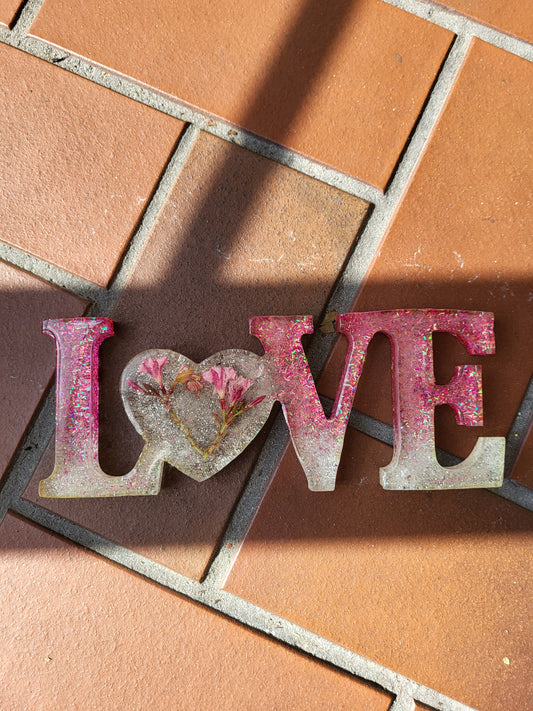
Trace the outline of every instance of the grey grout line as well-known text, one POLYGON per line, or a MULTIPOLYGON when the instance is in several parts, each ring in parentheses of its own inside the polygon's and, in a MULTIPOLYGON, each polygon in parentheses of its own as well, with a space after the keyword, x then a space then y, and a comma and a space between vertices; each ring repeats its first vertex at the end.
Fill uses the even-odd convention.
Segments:
MULTIPOLYGON (((389 425, 353 409, 349 421, 349 426, 389 446, 393 446, 393 428, 389 425)), ((505 479, 501 488, 488 488, 486 490, 510 501, 530 511, 533 511, 533 490, 510 479, 505 479)), ((443 450, 437 449, 438 458, 443 466, 453 466, 461 461, 459 457, 443 450)))
POLYGON ((62 68, 67 71, 182 121, 189 123, 206 132, 251 151, 292 169, 372 203, 378 201, 382 196, 382 192, 377 188, 339 170, 325 165, 239 127, 221 118, 210 115, 170 95, 126 77, 105 66, 77 56, 50 44, 32 37, 21 37, 0 27, 0 41, 62 68))
POLYGON ((51 387, 47 393, 26 433, 0 483, 0 522, 2 521, 8 508, 21 497, 31 478, 54 432, 55 426, 55 388, 51 387))
POLYGON ((13 502, 10 508, 16 513, 96 553, 181 595, 290 647, 314 658, 336 666, 352 675, 371 682, 394 694, 411 697, 443 711, 474 711, 465 705, 318 635, 286 619, 274 614, 224 590, 197 582, 91 532, 72 522, 29 501, 21 499, 13 502))
POLYGON ((415 701, 412 696, 404 693, 400 693, 393 702, 388 711, 415 711, 415 701))
POLYGON ((533 490, 526 487, 511 479, 504 479, 502 487, 498 488, 486 489, 489 491, 503 498, 528 510, 533 512, 533 490))
POLYGON ((270 484, 278 462, 288 442, 288 430, 282 413, 279 412, 259 455, 258 459, 253 468, 248 481, 219 543, 217 551, 213 557, 211 563, 206 566, 207 573, 204 579, 205 584, 218 588, 224 585, 243 543, 248 530, 252 523, 262 500, 270 484))
MULTIPOLYGON (((392 426, 352 408, 348 423, 349 426, 364 434, 366 434, 383 443, 391 447, 393 446, 393 430, 392 426)), ((332 405, 333 401, 327 398, 322 397, 321 400, 328 401, 332 405)))
MULTIPOLYGON (((73 277, 71 281, 65 280, 63 286, 77 294, 93 300, 87 315, 109 315, 129 274, 132 269, 182 166, 194 144, 199 130, 189 125, 180 138, 141 220, 139 227, 131 239, 116 275, 112 279, 109 290, 85 289, 86 282, 73 277)), ((52 389, 38 408, 35 421, 27 433, 3 479, 0 494, 0 518, 4 516, 6 506, 13 498, 22 494, 54 429, 55 400, 52 389)), ((60 269, 29 256, 25 260, 19 251, 6 245, 0 245, 0 258, 6 257, 9 262, 22 268, 35 267, 38 276, 50 278, 51 283, 61 285, 65 273, 60 269)))
POLYGON ((0 242, 0 260, 20 269, 53 285, 70 292, 83 299, 93 302, 102 299, 105 294, 105 288, 101 287, 32 255, 4 242, 0 242))
MULTIPOLYGON (((44 278, 49 277, 52 283, 62 286, 85 298, 92 298, 93 302, 88 311, 88 315, 109 315, 129 274, 132 269, 182 166, 194 144, 199 131, 190 125, 181 136, 141 220, 139 227, 131 240, 118 270, 111 283, 109 290, 85 290, 85 281, 73 277, 62 284, 65 273, 60 269, 29 256, 25 260, 19 251, 6 245, 0 245, 0 258, 6 257, 8 262, 24 268, 30 267, 31 271, 44 278)), ((55 392, 53 387, 37 409, 35 418, 2 479, 0 494, 0 521, 5 514, 6 509, 25 489, 54 430, 55 392)))
MULTIPOLYGON (((523 58, 532 59, 531 45, 449 11, 417 0, 385 0, 390 4, 449 29, 458 35, 437 80, 429 100, 385 197, 374 187, 216 118, 152 89, 34 38, 24 37, 42 4, 42 0, 28 0, 13 30, 0 29, 0 40, 100 85, 191 124, 175 151, 107 294, 93 285, 7 245, 0 246, 0 258, 94 302, 94 311, 108 313, 114 304, 200 129, 373 203, 376 207, 328 305, 328 310, 347 310, 360 288, 416 167, 464 60, 473 35, 523 58)), ((277 418, 237 506, 204 582, 198 583, 108 541, 29 502, 19 499, 53 431, 54 396, 51 390, 13 461, 0 494, 0 515, 9 507, 26 517, 132 570, 297 649, 378 684, 398 695, 391 707, 391 711, 406 711, 414 698, 441 710, 467 711, 468 707, 433 691, 220 589, 228 573, 269 482, 276 463, 287 441, 287 432, 281 414, 277 418)), ((390 426, 353 411, 349 425, 392 445, 390 426)), ((533 510, 533 492, 508 479, 496 493, 533 510)), ((310 362, 324 362, 326 338, 322 346, 307 354, 310 362)))
POLYGON ((138 228, 130 240, 117 271, 112 279, 108 289, 96 300, 94 305, 90 310, 90 315, 109 315, 121 293, 124 286, 143 248, 177 178, 194 145, 199 134, 199 129, 189 124, 180 138, 165 168, 153 195, 148 204, 143 214, 138 228))
POLYGON ((451 31, 458 35, 465 34, 471 35, 527 60, 533 61, 533 45, 528 42, 496 29, 429 0, 383 0, 389 4, 451 31))
POLYGON ((26 0, 22 9, 20 12, 12 29, 12 33, 16 38, 21 39, 26 35, 34 21, 45 0, 26 0))
POLYGON ((87 315, 104 315, 109 314, 142 248, 146 241, 162 207, 185 161, 197 138, 200 130, 190 124, 180 138, 170 158, 151 199, 141 218, 139 226, 129 241, 116 274, 112 277, 108 290, 8 244, 0 241, 0 260, 25 271, 92 303, 87 315))
MULTIPOLYGON (((365 278, 402 199, 417 168, 467 55, 471 42, 471 36, 456 38, 444 63, 427 104, 386 194, 377 204, 343 272, 340 276, 325 310, 342 312, 350 309, 364 282, 365 278)), ((218 552, 207 571, 207 576, 220 581, 225 579, 242 544, 243 538, 256 513, 247 502, 254 500, 258 494, 245 494, 242 506, 239 504, 224 536, 218 552)), ((356 428, 392 446, 392 428, 361 413, 352 413, 349 424, 356 422, 356 428)), ((312 372, 317 372, 325 362, 331 347, 331 338, 321 338, 320 332, 316 330, 307 354, 312 372)), ((280 457, 287 440, 286 434, 279 436, 273 431, 268 439, 271 463, 280 457)), ((523 506, 529 508, 527 494, 513 489, 513 493, 523 506)), ((252 492, 261 480, 254 466, 250 479, 252 492)), ((444 452, 443 463, 448 466, 459 461, 444 452)), ((508 492, 503 490, 492 490, 503 497, 508 492)))
POLYGON ((425 108, 416 127, 385 196, 373 211, 366 228, 359 240, 350 259, 328 304, 327 311, 335 311, 342 312, 349 311, 362 286, 374 259, 379 255, 379 248, 423 155, 425 149, 453 87, 456 78, 465 60, 471 41, 470 35, 456 38, 440 72, 425 108))
MULTIPOLYGON (((441 112, 468 50, 470 42, 468 38, 456 40, 442 68, 432 94, 386 195, 375 209, 343 273, 340 277, 325 311, 348 311, 359 290, 400 201, 417 166, 424 149, 441 112)), ((238 505, 221 542, 218 553, 208 567, 206 579, 224 580, 228 573, 235 558, 234 551, 239 551, 244 536, 256 512, 251 506, 262 495, 273 472, 272 468, 267 479, 258 469, 259 461, 250 475, 250 493, 246 490, 238 505)), ((331 338, 320 338, 320 332, 316 331, 307 354, 311 370, 316 371, 324 364, 331 347, 331 338)), ((280 457, 288 437, 277 430, 271 432, 267 440, 270 466, 280 457)), ((382 423, 375 432, 385 434, 382 423)), ((365 420, 367 427, 372 420, 365 420)), ((360 420, 365 416, 359 413, 360 420)))
POLYGON ((527 438, 533 422, 533 376, 529 383, 519 408, 512 423, 506 439, 505 472, 506 477, 510 476, 518 458, 521 449, 527 438))

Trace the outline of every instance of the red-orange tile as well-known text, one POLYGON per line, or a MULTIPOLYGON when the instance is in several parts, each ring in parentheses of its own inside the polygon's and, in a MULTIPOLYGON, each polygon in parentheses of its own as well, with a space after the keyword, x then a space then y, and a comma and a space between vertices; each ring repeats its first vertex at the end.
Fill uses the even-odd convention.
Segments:
POLYGON ((292 0, 282 3, 272 0, 261 3, 212 3, 205 0, 188 0, 177 5, 171 0, 155 4, 139 0, 123 4, 108 0, 84 3, 47 0, 31 29, 33 35, 141 81, 190 104, 383 188, 387 183, 452 40, 452 33, 378 0, 334 0, 326 5, 318 0, 292 0))
POLYGON ((0 417, 0 478, 4 472, 49 382, 54 370, 54 346, 50 339, 41 333, 41 324, 43 319, 56 317, 81 316, 86 304, 79 299, 0 261, 0 322, 2 326, 2 338, 0 342, 0 389, 2 396, 2 409, 0 417))
POLYGON ((512 473, 512 478, 521 483, 533 489, 533 426, 531 427, 528 437, 524 443, 518 457, 512 473))
POLYGON ((0 23, 9 26, 12 22, 21 5, 22 5, 21 0, 0 0, 0 23))
POLYGON ((533 514, 484 490, 447 492, 387 492, 379 486, 378 469, 390 460, 390 448, 352 430, 348 434, 335 493, 311 493, 291 448, 286 454, 258 512, 226 584, 228 590, 413 679, 483 711, 501 710, 520 711, 532 705, 533 687, 530 670, 531 636, 533 514))
POLYGON ((180 122, 6 45, 0 45, 3 90, 0 101, 0 160, 2 175, 0 239, 102 286, 107 284, 150 197, 183 126, 180 122))
POLYGON ((499 0, 442 0, 437 4, 446 6, 494 28, 501 31, 531 42, 533 41, 533 14, 530 3, 519 0, 507 0, 503 2, 499 0))
POLYGON ((361 711, 386 711, 392 701, 388 695, 348 676, 330 669, 118 567, 8 513, 0 528, 3 568, 0 584, 2 603, 0 612, 2 661, 1 670, 3 707, 11 709, 97 708, 102 711, 119 707, 130 709, 171 709, 200 708, 213 711, 251 708, 266 709, 355 709, 361 711))
MULTIPOLYGON (((127 419, 118 392, 121 370, 134 355, 152 347, 176 349, 198 362, 221 349, 241 348, 262 352, 259 342, 248 335, 248 319, 251 315, 308 312, 318 317, 365 215, 367 203, 207 134, 201 135, 181 173, 114 312, 117 335, 102 346, 101 401, 101 463, 108 473, 123 474, 134 465, 143 443, 127 419)), ((43 462, 27 494, 34 500, 110 538, 190 576, 200 578, 259 450, 257 441, 230 466, 206 482, 198 483, 171 469, 159 496, 110 500, 54 500, 37 498, 37 481, 49 475, 53 463, 50 458, 43 462)))
MULTIPOLYGON (((445 109, 353 310, 358 311, 403 308, 448 308, 491 311, 495 313, 496 355, 472 358, 452 336, 439 336, 436 372, 441 383, 451 378, 454 365, 473 361, 483 366, 485 428, 456 427, 450 408, 438 408, 439 435, 437 442, 460 455, 468 454, 479 436, 505 436, 530 379, 533 338, 532 284, 533 256, 531 237, 531 177, 533 134, 531 95, 523 89, 533 81, 533 66, 524 60, 477 40, 470 52, 445 109)), ((368 368, 357 393, 356 406, 372 415, 391 421, 390 353, 386 337, 376 341, 367 359, 368 368)), ((323 391, 332 395, 341 354, 339 348, 321 383, 323 391)))

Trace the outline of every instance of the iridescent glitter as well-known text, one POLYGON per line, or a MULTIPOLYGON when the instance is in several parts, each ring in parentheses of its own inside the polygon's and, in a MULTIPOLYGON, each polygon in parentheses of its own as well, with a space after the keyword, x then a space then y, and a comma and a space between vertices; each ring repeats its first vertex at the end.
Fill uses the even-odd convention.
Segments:
POLYGON ((388 489, 439 489, 501 486, 503 475, 505 441, 503 437, 480 438, 470 456, 459 465, 443 468, 436 459, 434 435, 434 407, 445 403, 453 407, 458 424, 482 425, 481 367, 465 365, 456 368, 453 378, 447 385, 437 385, 434 380, 432 338, 433 331, 449 332, 458 338, 471 354, 494 353, 493 314, 481 312, 442 310, 398 310, 392 311, 340 314, 337 319, 337 330, 348 338, 348 349, 341 384, 337 393, 332 415, 329 419, 324 415, 300 340, 303 334, 312 332, 311 316, 277 317, 256 317, 250 320, 251 332, 262 341, 266 357, 271 359, 279 379, 278 399, 281 401, 294 446, 312 491, 333 490, 348 418, 370 340, 378 332, 385 332, 392 342, 393 364, 394 451, 391 463, 380 470, 381 484, 388 489))
POLYGON ((456 367, 452 379, 445 385, 436 385, 434 377, 432 336, 435 331, 447 332, 457 337, 471 354, 480 355, 489 354, 495 351, 493 314, 485 312, 423 309, 343 315, 343 325, 372 332, 378 322, 378 330, 386 333, 391 341, 393 366, 393 405, 394 451, 391 463, 380 470, 380 482, 385 489, 441 489, 497 487, 502 485, 504 467, 505 437, 480 437, 470 455, 460 464, 450 467, 442 467, 436 459, 434 431, 434 410, 436 405, 447 404, 452 407, 457 423, 469 426, 482 426, 483 420, 481 366, 464 365, 456 367))
POLYGON ((295 450, 307 477, 310 490, 329 491, 335 488, 336 475, 342 450, 346 428, 357 384, 362 368, 366 346, 353 339, 350 329, 338 329, 347 334, 349 346, 341 385, 337 393, 332 415, 328 420, 324 414, 301 342, 302 335, 313 332, 312 316, 267 316, 250 318, 250 332, 260 340, 265 350, 265 358, 271 360, 278 379, 278 398, 281 403, 295 450))
POLYGON ((479 438, 470 456, 456 467, 442 467, 436 459, 434 436, 434 408, 445 403, 453 408, 458 424, 483 425, 482 410, 481 367, 468 365, 458 366, 448 385, 437 385, 434 380, 432 336, 435 331, 449 332, 458 338, 472 355, 494 353, 493 315, 484 312, 441 310, 401 310, 338 315, 336 329, 347 337, 349 347, 331 418, 325 417, 301 342, 302 335, 313 332, 312 316, 259 316, 250 319, 250 330, 262 343, 266 354, 261 357, 247 351, 229 350, 214 355, 198 365, 174 351, 152 350, 138 355, 126 366, 120 385, 126 412, 147 443, 133 471, 122 477, 107 476, 98 465, 98 349, 103 340, 114 333, 111 320, 103 318, 44 321, 42 330, 55 338, 57 347, 56 454, 54 473, 40 483, 40 496, 75 497, 158 494, 164 460, 199 482, 207 479, 231 462, 253 439, 264 424, 276 398, 282 405, 293 443, 312 491, 333 491, 348 419, 368 346, 375 333, 383 332, 391 339, 393 356, 393 395, 394 451, 391 463, 380 470, 381 482, 386 489, 434 489, 496 487, 502 484, 505 444, 504 437, 479 438))
POLYGON ((39 494, 48 497, 89 497, 157 494, 160 490, 163 464, 166 461, 197 481, 204 481, 225 466, 241 452, 257 434, 268 417, 276 395, 269 362, 255 354, 239 350, 230 350, 214 355, 199 365, 172 351, 153 350, 136 356, 125 368, 121 383, 121 391, 128 416, 147 442, 131 473, 118 477, 106 475, 98 464, 98 351, 103 340, 114 334, 112 321, 105 318, 77 318, 66 320, 49 320, 44 322, 43 331, 55 338, 57 348, 55 466, 51 476, 40 482, 39 494))
POLYGON ((113 322, 106 318, 51 319, 43 323, 43 332, 55 338, 57 351, 56 388, 55 466, 52 475, 39 483, 39 496, 60 498, 152 494, 158 494, 160 487, 163 463, 155 449, 146 446, 133 470, 129 474, 119 477, 109 476, 102 471, 98 462, 98 353, 101 343, 113 334, 113 322))
POLYGON ((121 392, 128 416, 149 447, 157 451, 159 457, 197 481, 203 481, 218 472, 244 450, 265 424, 276 396, 275 380, 268 361, 253 353, 241 350, 227 350, 214 355, 198 365, 181 354, 166 350, 151 350, 136 356, 124 369, 121 382, 121 392))

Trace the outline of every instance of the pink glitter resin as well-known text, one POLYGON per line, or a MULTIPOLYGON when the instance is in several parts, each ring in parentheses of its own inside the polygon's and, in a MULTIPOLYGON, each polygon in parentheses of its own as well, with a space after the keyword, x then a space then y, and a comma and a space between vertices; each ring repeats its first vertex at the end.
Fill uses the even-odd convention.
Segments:
POLYGON ((98 462, 98 353, 101 343, 113 334, 113 322, 106 318, 49 319, 43 323, 43 332, 55 338, 57 352, 56 393, 55 467, 50 477, 40 482, 39 489, 40 496, 57 498, 152 494, 157 494, 160 489, 163 463, 156 449, 146 446, 132 471, 124 476, 116 477, 105 474, 101 469, 98 462))
POLYGON ((347 336, 348 351, 332 414, 328 420, 324 415, 301 343, 301 336, 313 330, 311 316, 284 316, 255 317, 250 320, 250 332, 259 338, 265 349, 265 357, 271 359, 279 379, 278 398, 282 404, 291 437, 312 491, 333 491, 349 415, 369 342, 377 332, 385 332, 392 342, 393 360, 393 396, 394 450, 391 464, 379 470, 381 483, 385 489, 436 489, 493 487, 502 486, 505 443, 504 437, 480 438, 469 457, 454 467, 442 467, 436 459, 434 436, 434 407, 440 404, 448 404, 454 409, 457 423, 472 426, 483 425, 482 409, 481 367, 465 365, 458 367, 447 385, 437 385, 434 381, 432 335, 435 331, 449 332, 458 338, 470 353, 480 355, 494 352, 493 314, 482 312, 426 309, 340 314, 337 320, 337 331, 347 336))
MULTIPOLYGON (((482 425, 481 367, 465 365, 458 367, 448 385, 437 385, 434 381, 432 335, 435 331, 449 332, 458 338, 470 353, 480 355, 494 353, 493 315, 485 312, 441 310, 399 310, 393 311, 339 314, 336 330, 348 338, 348 351, 331 418, 325 417, 301 342, 302 335, 313 331, 312 316, 275 316, 251 318, 250 331, 264 344, 265 356, 232 351, 240 368, 259 368, 253 379, 241 376, 232 378, 242 396, 264 371, 262 389, 249 401, 243 398, 238 415, 250 419, 245 432, 241 426, 236 438, 224 440, 228 451, 223 448, 221 436, 196 447, 202 456, 187 474, 200 481, 210 476, 240 452, 259 431, 274 399, 281 401, 293 443, 312 491, 333 491, 348 419, 368 346, 375 333, 384 331, 392 342, 394 447, 392 462, 380 470, 381 484, 388 489, 436 489, 494 487, 502 485, 505 447, 504 437, 479 438, 470 456, 455 467, 442 467, 436 459, 434 437, 434 407, 442 403, 452 406, 458 423, 471 426, 482 425)), ((98 462, 98 353, 101 343, 114 333, 112 321, 103 317, 45 320, 42 330, 55 339, 57 349, 55 467, 51 476, 40 482, 39 494, 48 497, 90 497, 158 494, 160 487, 164 460, 183 467, 183 454, 168 452, 176 435, 154 425, 157 436, 145 437, 146 445, 131 473, 116 478, 103 473, 98 462)), ((185 438, 201 437, 208 423, 201 399, 204 389, 223 387, 213 377, 225 371, 237 374, 227 363, 225 369, 214 356, 204 362, 205 378, 193 370, 200 367, 172 352, 153 351, 141 355, 141 368, 135 359, 126 367, 122 387, 129 417, 145 436, 135 416, 147 419, 147 430, 153 430, 149 407, 143 402, 140 410, 130 398, 154 393, 153 383, 136 382, 139 373, 147 373, 159 383, 169 399, 179 384, 179 398, 189 398, 196 406, 190 410, 191 423, 186 427, 185 438), (180 359, 171 392, 162 382, 161 366, 171 357, 180 359), (194 423, 200 428, 194 437, 190 428, 194 423)), ((223 407, 229 406, 229 396, 225 388, 223 407)), ((191 448, 184 454, 190 459, 191 448)))

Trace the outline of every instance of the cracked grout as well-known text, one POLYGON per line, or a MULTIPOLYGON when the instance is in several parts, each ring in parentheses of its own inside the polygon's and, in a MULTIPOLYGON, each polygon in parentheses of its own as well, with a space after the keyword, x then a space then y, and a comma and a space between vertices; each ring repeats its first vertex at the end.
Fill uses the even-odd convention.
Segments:
POLYGON ((447 711, 475 711, 469 707, 436 691, 360 655, 292 622, 222 589, 192 580, 129 549, 125 548, 27 500, 20 499, 13 502, 10 509, 17 514, 119 565, 187 598, 313 658, 330 664, 354 676, 370 682, 394 694, 411 697, 435 708, 447 711))

